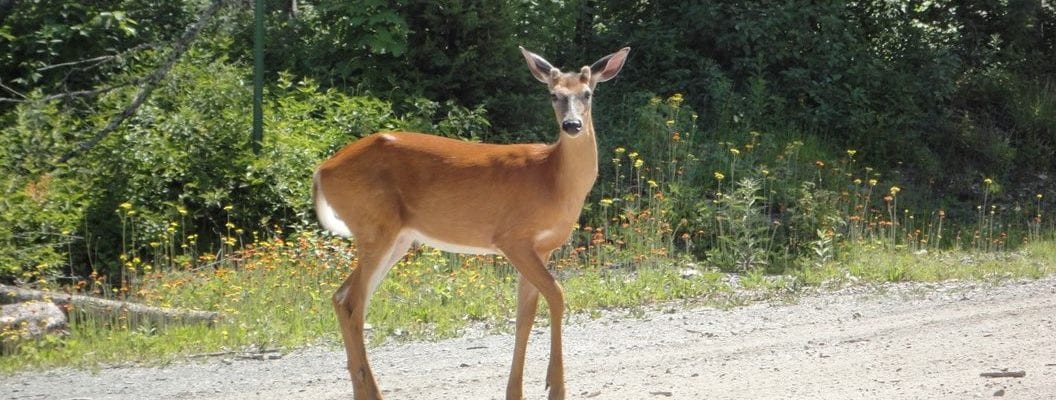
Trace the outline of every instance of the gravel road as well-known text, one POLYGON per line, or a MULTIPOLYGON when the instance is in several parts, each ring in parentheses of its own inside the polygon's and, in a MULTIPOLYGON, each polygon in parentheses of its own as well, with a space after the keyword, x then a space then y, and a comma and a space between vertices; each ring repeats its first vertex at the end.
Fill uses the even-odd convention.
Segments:
MULTIPOLYGON (((707 308, 658 310, 632 316, 625 312, 612 312, 592 320, 579 315, 565 329, 567 387, 570 399, 960 399, 1000 397, 1014 399, 1056 399, 1056 276, 1037 280, 999 283, 949 282, 933 284, 891 284, 800 296, 792 303, 764 303, 724 310, 707 308), (987 378, 981 372, 1025 372, 1025 377, 987 378)), ((352 390, 344 369, 344 351, 320 347, 303 349, 261 360, 215 357, 192 360, 161 367, 119 367, 90 372, 65 369, 0 377, 1 399, 349 399, 352 390)), ((501 399, 512 350, 512 335, 478 334, 437 342, 390 344, 369 350, 376 374, 389 399, 501 399)), ((548 336, 546 327, 537 327, 530 344, 524 395, 532 399, 545 399, 544 380, 548 336)))

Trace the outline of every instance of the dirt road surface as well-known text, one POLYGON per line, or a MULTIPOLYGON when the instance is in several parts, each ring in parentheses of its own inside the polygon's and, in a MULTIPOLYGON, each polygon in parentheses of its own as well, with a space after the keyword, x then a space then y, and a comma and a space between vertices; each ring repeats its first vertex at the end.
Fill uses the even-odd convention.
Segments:
MULTIPOLYGON (((969 399, 977 398, 1056 399, 1056 276, 1036 280, 999 283, 948 282, 935 284, 896 284, 801 296, 793 302, 769 302, 723 310, 707 308, 685 309, 676 305, 632 316, 622 310, 591 320, 579 315, 565 329, 566 380, 570 399, 969 399), (1025 372, 1024 377, 986 378, 981 372, 1025 372)), ((265 361, 221 356, 174 363, 163 367, 119 367, 90 372, 63 369, 0 377, 0 399, 351 399, 343 350, 321 347, 298 350, 265 361)), ((512 335, 478 333, 440 342, 389 344, 369 350, 374 369, 388 399, 500 399, 503 395, 512 349, 512 335)), ((546 327, 537 327, 531 339, 525 389, 527 399, 546 398, 543 381, 549 338, 546 327)))

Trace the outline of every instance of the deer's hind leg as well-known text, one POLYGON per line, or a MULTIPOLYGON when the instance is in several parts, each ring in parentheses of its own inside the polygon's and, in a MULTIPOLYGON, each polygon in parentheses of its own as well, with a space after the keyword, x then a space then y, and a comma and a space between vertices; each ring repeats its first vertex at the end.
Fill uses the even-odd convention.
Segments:
POLYGON ((367 359, 364 338, 364 328, 365 318, 371 295, 394 264, 402 258, 412 243, 412 239, 395 229, 377 230, 371 234, 357 234, 358 255, 359 261, 357 266, 334 294, 333 303, 342 335, 346 351, 348 368, 353 384, 355 400, 381 400, 382 396, 367 359))

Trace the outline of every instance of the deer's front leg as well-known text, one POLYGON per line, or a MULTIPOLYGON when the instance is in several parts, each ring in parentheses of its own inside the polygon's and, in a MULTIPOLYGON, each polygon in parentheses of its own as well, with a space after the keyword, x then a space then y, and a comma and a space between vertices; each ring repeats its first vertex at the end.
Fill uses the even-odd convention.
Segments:
MULTIPOLYGON (((510 382, 514 383, 514 373, 518 382, 522 379, 519 372, 523 371, 524 352, 531 329, 531 322, 522 322, 522 316, 528 318, 528 310, 522 310, 526 305, 525 301, 536 297, 540 293, 548 303, 551 321, 551 339, 550 360, 546 380, 549 390, 549 400, 563 400, 565 396, 565 389, 561 334, 561 325, 564 308, 564 298, 562 288, 546 268, 545 262, 547 257, 530 248, 502 248, 503 252, 520 272, 519 294, 515 361, 510 382), (525 293, 526 286, 534 287, 534 293, 525 293)), ((536 304, 531 300, 531 314, 534 320, 536 304)), ((513 389, 511 385, 508 389, 508 397, 513 389)), ((515 394, 520 393, 519 384, 515 394)))
POLYGON ((521 275, 518 281, 518 294, 514 356, 508 383, 506 400, 521 400, 523 396, 523 374, 527 345, 534 322, 537 310, 539 291, 521 275))

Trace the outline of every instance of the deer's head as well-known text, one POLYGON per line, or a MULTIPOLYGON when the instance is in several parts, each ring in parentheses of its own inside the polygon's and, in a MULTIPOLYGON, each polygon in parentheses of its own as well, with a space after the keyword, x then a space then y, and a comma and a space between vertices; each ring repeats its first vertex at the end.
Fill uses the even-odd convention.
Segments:
POLYGON ((630 48, 626 47, 600 59, 590 66, 584 66, 577 72, 562 72, 539 55, 526 50, 522 46, 521 50, 534 77, 541 82, 547 84, 558 124, 564 133, 573 136, 577 135, 586 129, 593 130, 590 115, 592 94, 597 84, 611 79, 619 73, 623 66, 630 48))

